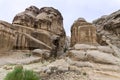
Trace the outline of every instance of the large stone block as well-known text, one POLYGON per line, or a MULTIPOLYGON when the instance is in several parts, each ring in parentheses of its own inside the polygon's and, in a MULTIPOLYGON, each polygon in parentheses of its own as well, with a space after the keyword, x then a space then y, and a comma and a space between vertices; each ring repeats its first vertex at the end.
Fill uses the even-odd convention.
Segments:
POLYGON ((73 46, 78 43, 79 44, 83 43, 84 44, 93 44, 97 43, 96 40, 97 39, 96 34, 96 27, 94 26, 90 23, 86 22, 83 18, 80 18, 76 21, 75 21, 71 28, 71 46, 73 46))

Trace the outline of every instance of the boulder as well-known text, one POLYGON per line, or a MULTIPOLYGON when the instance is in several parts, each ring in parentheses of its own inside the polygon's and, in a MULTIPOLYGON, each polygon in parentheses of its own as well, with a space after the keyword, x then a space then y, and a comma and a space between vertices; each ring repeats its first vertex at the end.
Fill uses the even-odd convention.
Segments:
POLYGON ((89 61, 91 60, 95 62, 101 63, 110 64, 120 65, 120 59, 116 57, 111 54, 109 54, 95 50, 91 51, 88 50, 87 53, 87 57, 89 61))
POLYGON ((43 59, 48 59, 50 56, 50 50, 44 50, 38 49, 34 49, 32 52, 33 57, 34 56, 38 56, 42 58, 43 59))
POLYGON ((64 59, 59 59, 61 60, 57 60, 46 66, 46 68, 44 68, 44 72, 48 74, 50 74, 58 72, 63 72, 68 71, 69 65, 64 59))
POLYGON ((99 50, 89 50, 85 51, 79 50, 70 50, 67 54, 67 56, 71 59, 75 61, 90 61, 104 64, 109 64, 120 65, 120 59, 111 54, 106 53, 98 51, 99 50))
POLYGON ((86 52, 84 51, 72 50, 70 50, 67 54, 67 56, 73 60, 78 61, 82 60, 80 61, 86 61, 87 59, 86 52))
POLYGON ((75 44, 73 48, 73 49, 78 50, 96 50, 97 48, 97 47, 93 45, 83 44, 75 44))

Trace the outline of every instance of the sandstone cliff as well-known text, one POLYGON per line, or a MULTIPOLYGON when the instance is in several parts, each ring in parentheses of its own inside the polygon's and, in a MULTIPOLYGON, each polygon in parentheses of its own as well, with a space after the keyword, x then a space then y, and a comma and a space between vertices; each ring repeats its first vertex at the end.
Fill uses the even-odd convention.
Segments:
MULTIPOLYGON (((8 42, 4 40, 5 39, 1 37, 1 46, 3 45, 7 46, 6 44, 10 43, 11 44, 11 49, 21 50, 25 50, 42 49, 47 49, 53 51, 52 53, 57 54, 59 55, 63 53, 65 48, 65 42, 66 36, 65 31, 63 27, 63 18, 61 14, 58 10, 51 7, 44 7, 40 9, 34 6, 31 6, 27 8, 22 12, 17 14, 14 18, 12 24, 7 23, 0 21, 1 25, 1 27, 6 28, 4 31, 11 30, 11 32, 14 31, 14 33, 5 33, 6 38, 9 38, 10 36, 10 40, 12 39, 11 36, 12 35, 14 35, 14 41, 13 39, 12 42, 8 42), (5 44, 2 42, 3 41, 5 41, 5 44), (11 29, 11 27, 13 28, 15 29, 11 29)), ((2 28, 1 29, 1 36, 4 35, 2 28)))

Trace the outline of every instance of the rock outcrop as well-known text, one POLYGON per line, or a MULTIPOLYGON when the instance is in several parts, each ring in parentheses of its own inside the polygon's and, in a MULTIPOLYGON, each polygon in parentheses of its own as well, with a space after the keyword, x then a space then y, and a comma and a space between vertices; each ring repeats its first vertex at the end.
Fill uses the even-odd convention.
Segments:
POLYGON ((93 20, 93 25, 94 23, 96 27, 97 25, 97 34, 99 39, 98 40, 99 44, 104 45, 109 45, 107 44, 106 44, 105 40, 109 40, 111 44, 112 44, 118 47, 119 49, 120 47, 120 10, 117 11, 109 15, 102 16, 102 17, 94 21, 93 20))
POLYGON ((13 26, 11 24, 4 21, 0 21, 0 52, 11 50, 14 45, 15 36, 15 32, 13 26))
POLYGON ((88 44, 93 44, 97 43, 96 40, 97 39, 96 34, 96 27, 92 25, 92 24, 85 21, 85 19, 81 18, 78 19, 78 20, 74 22, 71 28, 71 47, 78 43, 78 44, 81 43, 79 44, 83 43, 88 44))
POLYGON ((91 63, 91 61, 96 63, 109 64, 120 65, 120 59, 113 54, 115 53, 113 49, 108 46, 98 46, 100 45, 96 46, 84 44, 76 44, 73 48, 73 49, 68 51, 67 56, 73 60, 76 61, 90 61, 91 63), (103 49, 104 48, 106 49, 103 49), (108 51, 109 50, 111 51, 108 51))
POLYGON ((80 17, 77 21, 76 20, 72 26, 71 31, 71 42, 69 37, 66 37, 65 32, 63 26, 63 18, 61 14, 58 10, 51 7, 44 7, 40 9, 34 6, 29 6, 31 7, 24 9, 26 10, 18 14, 14 17, 13 22, 12 24, 2 21, 0 21, 0 53, 4 53, 5 54, 0 54, 0 80, 3 80, 6 74, 13 69, 14 66, 19 64, 23 65, 23 67, 30 69, 34 71, 40 75, 41 80, 120 80, 120 10, 111 14, 107 16, 103 16, 99 19, 93 22, 93 24, 86 22, 86 20, 80 17), (60 55, 64 52, 65 53, 66 51, 66 54, 60 55), (52 58, 53 55, 55 58, 52 58), (8 52, 8 50, 12 50, 10 51, 8 52), (55 57, 59 56, 58 58, 55 57))
POLYGON ((16 30, 17 34, 16 33, 16 38, 14 48, 17 49, 31 49, 40 48, 45 49, 43 48, 52 49, 51 46, 50 36, 52 36, 49 34, 51 33, 43 30, 39 30, 35 29, 38 27, 35 25, 38 25, 36 17, 39 13, 39 9, 38 8, 34 6, 30 6, 30 7, 25 9, 25 11, 18 14, 14 17, 13 22, 14 23, 12 23, 16 30))
POLYGON ((32 51, 32 55, 34 56, 38 56, 42 58, 44 60, 45 59, 46 60, 50 58, 50 50, 44 50, 40 49, 36 49, 32 51))
MULTIPOLYGON (((81 18, 80 17, 77 21, 76 20, 72 26, 71 31, 71 46, 70 51, 69 49, 66 56, 70 58, 74 61, 86 61, 96 63, 105 64, 118 65, 120 66, 120 49, 113 43, 111 42, 115 39, 119 39, 119 35, 116 34, 116 38, 114 38, 115 33, 112 33, 112 32, 103 22, 107 21, 109 17, 103 16, 106 17, 106 20, 100 21, 103 19, 95 21, 94 20, 95 26, 92 25, 92 24, 85 21, 85 19, 81 18), (102 28, 100 29, 99 27, 101 26, 102 28), (97 25, 97 29, 96 29, 95 25, 96 27, 97 25), (113 40, 111 40, 112 38, 113 36, 113 40), (102 41, 100 44, 100 40, 102 41), (111 37, 111 39, 108 38, 111 37), (98 42, 99 44, 96 43, 98 42), (97 32, 95 31, 97 30, 97 32), (104 40, 104 44, 103 42, 104 40)), ((118 29, 118 27, 110 26, 116 28, 118 29)), ((118 24, 114 24, 110 23, 113 25, 117 25, 118 24)), ((110 15, 116 14, 117 13, 114 13, 110 15)), ((113 17, 110 21, 113 19, 114 19, 113 17)))
POLYGON ((19 24, 20 25, 29 27, 34 28, 35 17, 39 14, 39 8, 38 8, 34 6, 31 6, 27 8, 26 7, 25 11, 22 12, 17 14, 14 18, 13 20, 13 24, 19 24))
POLYGON ((13 21, 13 24, 16 29, 16 32, 17 30, 18 34, 16 34, 16 43, 15 47, 19 49, 23 49, 27 48, 32 49, 38 48, 43 49, 51 49, 57 47, 58 51, 59 50, 63 49, 60 47, 64 47, 65 41, 65 32, 63 26, 63 18, 60 12, 57 10, 51 7, 44 7, 39 10, 39 9, 34 6, 30 6, 30 7, 25 9, 25 11, 16 15, 13 21), (58 37, 59 39, 56 43, 55 41, 58 37), (55 45, 57 43, 60 45, 55 45))
POLYGON ((63 30, 64 30, 63 25, 63 18, 61 14, 58 10, 51 7, 44 7, 40 9, 39 13, 36 17, 38 20, 38 28, 47 30, 51 32, 62 36, 63 35, 64 37, 65 33, 63 30))
POLYGON ((0 42, 1 49, 5 47, 11 47, 11 49, 23 50, 28 49, 26 50, 41 49, 47 49, 52 51, 50 52, 54 54, 52 55, 59 55, 63 53, 66 46, 65 44, 66 36, 65 31, 63 27, 63 18, 61 14, 58 10, 51 7, 44 7, 40 9, 34 6, 31 6, 27 8, 22 12, 16 15, 13 20, 12 24, 11 24, 1 21, 0 25, 1 29, 0 27, 1 38, 2 38, 0 42), (4 35, 4 31, 6 31, 5 33, 4 35), (6 40, 4 39, 8 39, 8 41, 6 40), (4 38, 2 37, 5 36, 4 38))
MULTIPOLYGON (((36 18, 38 21, 38 25, 36 25, 38 29, 44 30, 48 32, 49 32, 50 36, 49 35, 50 39, 46 39, 42 38, 45 39, 41 41, 45 42, 43 41, 47 40, 49 41, 45 41, 48 43, 46 44, 51 44, 50 46, 52 47, 53 51, 52 53, 56 53, 57 51, 58 55, 62 53, 63 53, 65 46, 65 40, 66 36, 63 26, 63 18, 61 14, 58 10, 51 7, 44 7, 40 9, 39 13, 36 17, 36 18)), ((40 36, 43 37, 45 36, 40 36)))

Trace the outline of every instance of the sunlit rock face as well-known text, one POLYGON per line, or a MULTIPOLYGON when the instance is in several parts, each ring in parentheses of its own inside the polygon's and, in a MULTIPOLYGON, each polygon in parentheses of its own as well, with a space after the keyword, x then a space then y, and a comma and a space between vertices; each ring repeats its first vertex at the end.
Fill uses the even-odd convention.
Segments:
POLYGON ((0 52, 11 50, 13 47, 14 42, 15 38, 15 34, 14 29, 12 25, 13 24, 8 23, 4 21, 0 21, 0 52))
POLYGON ((97 43, 96 40, 97 39, 96 34, 96 27, 94 26, 90 23, 86 22, 86 20, 82 18, 80 18, 74 22, 71 28, 71 47, 75 45, 76 44, 96 44, 97 43))
POLYGON ((110 40, 110 43, 118 47, 119 49, 120 47, 120 10, 117 11, 109 15, 102 16, 102 17, 93 21, 93 25, 94 23, 96 27, 97 25, 97 34, 99 38, 98 40, 99 44, 104 45, 105 45, 105 43, 103 44, 104 41, 102 40, 103 36, 105 38, 103 39, 110 40))

